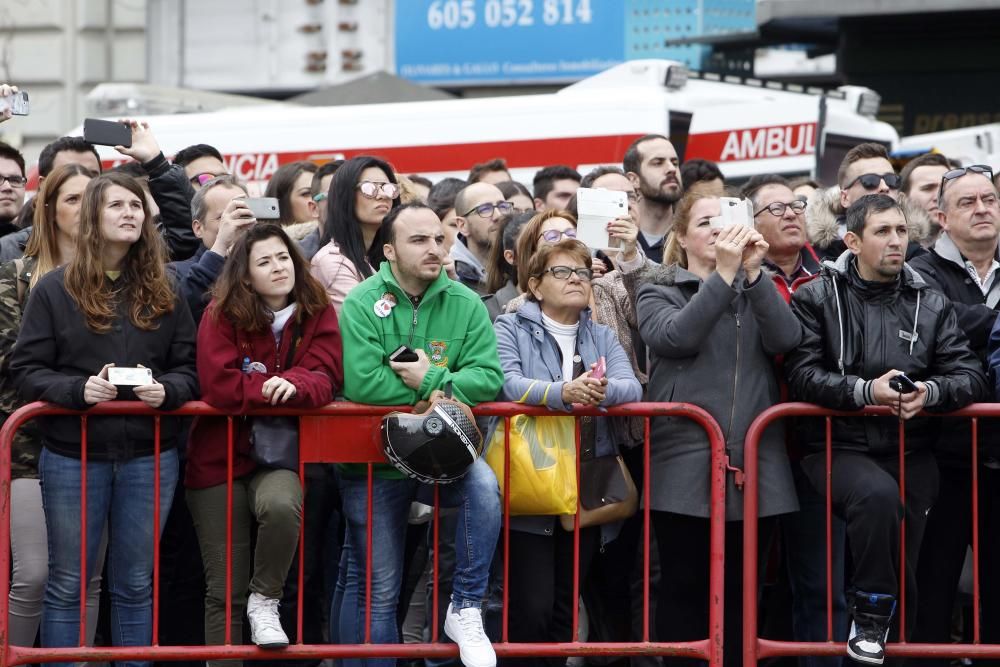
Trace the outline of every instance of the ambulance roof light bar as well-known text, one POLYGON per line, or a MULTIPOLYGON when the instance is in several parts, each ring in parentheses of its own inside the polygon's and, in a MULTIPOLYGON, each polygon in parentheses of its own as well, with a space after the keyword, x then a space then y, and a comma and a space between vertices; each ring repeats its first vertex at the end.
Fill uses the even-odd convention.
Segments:
POLYGON ((668 90, 679 90, 685 86, 689 77, 689 71, 686 66, 679 64, 673 64, 668 67, 665 75, 664 84, 668 90))

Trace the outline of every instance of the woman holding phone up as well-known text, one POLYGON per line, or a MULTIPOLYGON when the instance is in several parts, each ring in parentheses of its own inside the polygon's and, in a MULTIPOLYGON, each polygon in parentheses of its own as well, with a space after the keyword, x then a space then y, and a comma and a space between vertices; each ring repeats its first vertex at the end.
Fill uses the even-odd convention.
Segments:
MULTIPOLYGON (((178 297, 165 272, 166 250, 149 214, 141 186, 130 176, 113 172, 94 178, 87 186, 82 199, 76 254, 65 267, 55 269, 40 279, 31 292, 11 361, 11 371, 25 401, 39 400, 78 410, 111 400, 138 400, 155 410, 173 410, 198 394, 194 357, 195 327, 186 303, 178 297), (131 375, 146 376, 147 380, 128 379, 117 385, 109 381, 109 368, 131 367, 131 375)), ((79 638, 80 579, 92 575, 104 525, 108 527, 108 563, 113 645, 146 647, 152 640, 152 579, 154 531, 161 530, 169 512, 179 469, 175 442, 179 420, 162 418, 160 429, 159 478, 160 526, 154 524, 154 473, 156 469, 154 420, 149 416, 91 417, 87 420, 86 515, 81 535, 81 458, 83 443, 79 416, 60 416, 41 419, 42 451, 39 462, 49 547, 49 576, 45 594, 41 639, 44 647, 76 646, 79 638), (86 572, 81 572, 81 540, 86 543, 86 572)))
MULTIPOLYGON (((649 400, 659 402, 682 401, 704 408, 722 428, 731 466, 742 468, 744 439, 750 424, 760 413, 780 400, 773 359, 799 345, 802 336, 799 321, 760 267, 769 247, 759 232, 745 225, 715 226, 712 220, 720 216, 720 198, 692 191, 681 200, 674 218, 674 227, 664 255, 665 264, 641 274, 636 307, 640 333, 650 352, 649 400)), ((656 417, 651 423, 651 521, 659 545, 662 579, 656 618, 657 641, 684 641, 703 637, 708 630, 709 537, 711 453, 707 434, 700 426, 684 418, 656 417)), ((778 515, 798 510, 781 424, 768 428, 760 444, 760 542, 765 552, 778 515)), ((725 587, 727 599, 741 600, 743 496, 734 474, 727 474, 725 587)), ((740 605, 729 605, 725 612, 726 643, 738 646, 741 624, 740 605)), ((667 665, 686 665, 684 660, 665 658, 667 665)), ((740 654, 732 653, 736 665, 740 654)))

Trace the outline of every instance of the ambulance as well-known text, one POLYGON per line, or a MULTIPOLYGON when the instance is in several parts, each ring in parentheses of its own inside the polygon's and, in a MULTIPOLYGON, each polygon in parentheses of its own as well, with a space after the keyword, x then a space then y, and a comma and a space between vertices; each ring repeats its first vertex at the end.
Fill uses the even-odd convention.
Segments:
MULTIPOLYGON (((738 182, 760 172, 810 176, 831 184, 844 153, 859 142, 878 141, 893 149, 899 138, 892 126, 875 119, 880 97, 870 89, 846 86, 829 92, 755 80, 691 73, 681 63, 665 60, 637 60, 624 63, 550 94, 325 107, 272 104, 197 113, 145 117, 167 156, 195 143, 209 143, 221 151, 230 172, 251 183, 265 183, 281 165, 301 159, 318 163, 365 154, 382 156, 404 175, 418 173, 435 180, 448 176, 466 177, 471 165, 499 157, 506 160, 514 178, 530 185, 534 172, 549 164, 569 164, 584 173, 597 165, 620 164, 627 147, 637 138, 648 133, 670 136, 682 160, 701 158, 718 163, 726 178, 738 182)), ((107 168, 125 159, 111 148, 97 147, 107 168)))

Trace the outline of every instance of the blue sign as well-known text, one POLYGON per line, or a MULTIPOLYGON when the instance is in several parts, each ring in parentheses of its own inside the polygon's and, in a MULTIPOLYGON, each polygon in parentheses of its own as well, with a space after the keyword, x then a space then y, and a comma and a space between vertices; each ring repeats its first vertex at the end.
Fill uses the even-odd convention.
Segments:
POLYGON ((620 0, 401 0, 395 3, 396 64, 398 75, 417 82, 441 85, 529 82, 560 82, 573 81, 590 76, 622 62, 625 57, 625 10, 620 0))

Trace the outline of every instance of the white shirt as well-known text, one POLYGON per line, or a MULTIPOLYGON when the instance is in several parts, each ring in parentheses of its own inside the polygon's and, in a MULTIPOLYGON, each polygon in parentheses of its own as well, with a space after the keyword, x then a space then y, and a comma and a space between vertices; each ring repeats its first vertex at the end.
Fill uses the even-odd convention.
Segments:
POLYGON ((563 379, 568 381, 573 379, 573 370, 575 362, 577 335, 579 324, 575 323, 571 325, 561 324, 542 313, 543 326, 555 339, 562 355, 562 369, 563 379))
POLYGON ((277 311, 273 311, 274 318, 271 324, 271 329, 277 343, 280 343, 281 334, 285 326, 288 321, 296 311, 297 304, 294 302, 282 309, 277 311))

